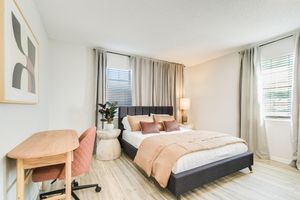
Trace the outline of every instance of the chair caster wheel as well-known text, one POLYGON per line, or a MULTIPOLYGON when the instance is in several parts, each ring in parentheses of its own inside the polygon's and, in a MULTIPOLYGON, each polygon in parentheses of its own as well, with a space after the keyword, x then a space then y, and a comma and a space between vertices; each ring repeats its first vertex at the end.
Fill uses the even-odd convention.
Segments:
POLYGON ((75 181, 73 185, 75 186, 73 187, 78 187, 79 185, 79 183, 75 181))
POLYGON ((101 187, 99 186, 98 185, 95 189, 96 192, 100 192, 101 191, 101 187))

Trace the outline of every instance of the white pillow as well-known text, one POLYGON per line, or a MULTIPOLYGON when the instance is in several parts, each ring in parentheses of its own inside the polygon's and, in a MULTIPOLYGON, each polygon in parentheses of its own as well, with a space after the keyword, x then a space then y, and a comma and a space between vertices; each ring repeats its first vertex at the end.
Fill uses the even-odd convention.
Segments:
POLYGON ((131 127, 128 121, 128 117, 127 116, 122 119, 122 123, 124 127, 125 130, 127 130, 131 131, 131 127))
POLYGON ((157 114, 151 113, 150 116, 155 116, 153 115, 162 116, 171 116, 168 114, 157 114))

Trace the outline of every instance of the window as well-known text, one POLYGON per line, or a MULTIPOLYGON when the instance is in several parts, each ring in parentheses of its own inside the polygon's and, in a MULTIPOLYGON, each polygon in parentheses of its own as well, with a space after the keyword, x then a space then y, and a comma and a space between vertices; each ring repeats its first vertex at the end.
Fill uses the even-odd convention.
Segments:
POLYGON ((117 101, 119 106, 128 106, 132 105, 132 101, 131 82, 131 72, 130 70, 126 70, 109 68, 107 70, 107 101, 112 102, 117 101))
POLYGON ((294 65, 293 38, 289 38, 280 41, 275 44, 265 45, 261 50, 261 61, 263 92, 263 98, 265 113, 265 117, 276 118, 290 118, 291 114, 292 93, 292 89, 293 71, 294 65))
POLYGON ((291 95, 292 85, 293 63, 294 58, 292 54, 266 60, 262 60, 262 64, 263 84, 263 89, 265 112, 266 117, 290 117, 291 113, 291 95))
POLYGON ((129 67, 129 58, 130 57, 121 55, 109 53, 107 55, 107 83, 106 96, 106 100, 110 102, 118 102, 118 106, 128 106, 132 105, 132 99, 131 78, 131 71, 129 67))

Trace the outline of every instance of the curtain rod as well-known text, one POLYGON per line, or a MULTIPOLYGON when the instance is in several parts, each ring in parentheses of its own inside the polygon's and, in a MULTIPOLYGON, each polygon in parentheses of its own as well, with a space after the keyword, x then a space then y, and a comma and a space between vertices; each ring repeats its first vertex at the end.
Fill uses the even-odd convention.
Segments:
POLYGON ((243 51, 250 48, 258 46, 258 47, 262 47, 269 44, 282 40, 287 38, 292 37, 300 33, 300 29, 298 27, 298 29, 286 33, 276 37, 274 37, 270 39, 258 42, 243 46, 243 47, 238 50, 239 55, 242 51, 243 51))
POLYGON ((263 46, 267 45, 280 41, 294 36, 294 34, 290 34, 290 35, 279 38, 272 41, 267 42, 260 45, 259 46, 259 47, 263 47, 263 46))
POLYGON ((298 28, 291 31, 290 31, 272 38, 265 40, 250 44, 250 47, 258 46, 259 47, 269 44, 279 41, 283 39, 285 39, 296 35, 300 33, 300 28, 298 28))
MULTIPOLYGON (((291 34, 286 36, 285 36, 272 40, 268 42, 262 43, 259 45, 251 45, 251 47, 258 46, 258 47, 262 47, 276 42, 289 38, 294 36, 296 34, 291 34)), ((238 52, 240 55, 242 50, 243 51, 245 49, 241 50, 238 52)))
POLYGON ((177 63, 164 60, 153 58, 145 56, 139 55, 134 54, 124 53, 119 52, 110 50, 103 48, 99 47, 97 48, 92 48, 95 50, 102 50, 107 52, 108 53, 119 55, 123 56, 132 57, 132 56, 141 57, 148 59, 159 61, 166 62, 173 64, 177 64, 182 65, 185 67, 186 67, 185 65, 181 63, 177 63))
POLYGON ((123 56, 130 57, 130 55, 125 54, 116 52, 108 51, 105 52, 109 53, 123 56))

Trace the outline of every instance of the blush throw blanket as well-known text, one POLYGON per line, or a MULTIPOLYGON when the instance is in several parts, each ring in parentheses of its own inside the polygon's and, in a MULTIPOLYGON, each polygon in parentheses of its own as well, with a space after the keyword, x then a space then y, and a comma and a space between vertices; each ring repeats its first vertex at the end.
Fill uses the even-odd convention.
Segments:
POLYGON ((240 143, 245 143, 245 141, 241 139, 227 134, 207 131, 192 131, 188 132, 166 135, 160 135, 149 137, 143 140, 139 147, 136 155, 134 161, 146 174, 149 178, 150 176, 154 177, 161 187, 165 188, 166 187, 174 165, 179 158, 189 153, 217 148, 231 144, 240 143))

